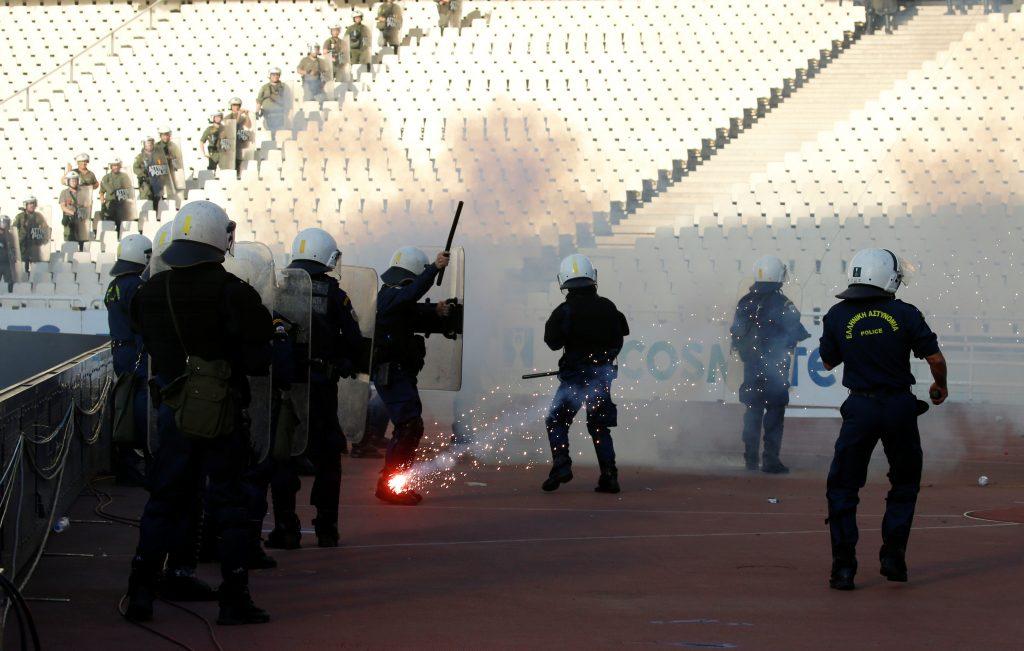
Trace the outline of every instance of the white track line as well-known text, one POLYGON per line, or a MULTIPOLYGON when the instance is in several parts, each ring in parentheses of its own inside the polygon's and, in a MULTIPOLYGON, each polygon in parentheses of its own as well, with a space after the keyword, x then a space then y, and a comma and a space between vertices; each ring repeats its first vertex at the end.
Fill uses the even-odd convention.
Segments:
MULTIPOLYGON (((456 546, 574 542, 617 541, 700 538, 817 534, 824 535, 828 532, 823 528, 807 530, 737 532, 686 533, 676 534, 642 534, 632 535, 531 538, 487 539, 457 541, 386 543, 354 545, 346 545, 336 548, 325 548, 342 551, 349 550, 428 547, 451 547, 456 546)), ((992 523, 994 524, 916 527, 912 531, 931 531, 940 530, 994 528, 1020 526, 1019 523, 992 523)), ((322 550, 316 547, 304 547, 297 551, 322 550)), ((861 529, 861 531, 878 531, 878 529, 861 529)))

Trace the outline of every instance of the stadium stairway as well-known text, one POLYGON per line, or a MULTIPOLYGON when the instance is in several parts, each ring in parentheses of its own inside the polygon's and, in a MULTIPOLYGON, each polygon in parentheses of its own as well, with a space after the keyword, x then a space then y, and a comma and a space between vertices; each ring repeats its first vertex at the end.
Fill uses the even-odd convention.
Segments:
MULTIPOLYGON (((612 227, 612 234, 596 237, 598 247, 633 247, 639 238, 652 236, 658 228, 668 227, 677 232, 681 228, 719 224, 720 218, 711 211, 713 205, 748 190, 752 175, 769 173, 771 164, 783 164, 787 154, 799 153, 803 145, 815 142, 819 133, 830 131, 853 112, 863 108, 912 72, 941 61, 951 46, 987 18, 977 6, 966 15, 946 16, 944 3, 918 6, 915 11, 903 16, 894 34, 888 35, 881 31, 862 37, 788 98, 689 174, 612 227)), ((737 206, 739 214, 744 214, 744 206, 737 206)))

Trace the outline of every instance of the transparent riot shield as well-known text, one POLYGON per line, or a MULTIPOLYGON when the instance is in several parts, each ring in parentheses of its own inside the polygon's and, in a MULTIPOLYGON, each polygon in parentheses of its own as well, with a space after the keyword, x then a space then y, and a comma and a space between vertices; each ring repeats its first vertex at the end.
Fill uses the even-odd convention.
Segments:
MULTIPOLYGON (((446 324, 446 332, 427 333, 425 366, 418 376, 418 389, 429 390, 458 391, 462 383, 462 367, 463 345, 464 277, 465 255, 462 247, 454 247, 451 251, 451 259, 441 286, 433 285, 425 300, 435 303, 447 301, 452 304, 452 312, 446 324)), ((444 247, 435 245, 418 247, 431 257, 444 247)))
POLYGON ((138 221, 138 213, 135 201, 135 191, 132 185, 130 176, 125 173, 122 173, 125 183, 125 187, 116 189, 114 191, 112 199, 118 202, 117 207, 118 215, 111 214, 107 216, 107 219, 111 219, 116 221, 115 217, 120 217, 120 222, 138 221))
POLYGON ((336 267, 332 274, 336 276, 340 286, 349 297, 363 336, 365 349, 364 353, 354 356, 361 361, 355 378, 341 378, 339 382, 339 421, 348 440, 354 442, 360 441, 364 435, 369 397, 371 357, 376 317, 376 302, 379 285, 377 273, 371 268, 344 265, 336 267))
MULTIPOLYGON (((281 317, 288 322, 288 332, 292 347, 288 368, 284 374, 275 369, 271 377, 273 383, 277 377, 285 376, 290 381, 286 389, 274 388, 274 415, 275 435, 273 443, 274 458, 282 459, 302 453, 306 448, 309 432, 309 347, 311 332, 311 310, 312 292, 310 275, 302 269, 283 269, 277 273, 277 289, 275 295, 275 317, 281 317)), ((284 362, 275 358, 275 363, 284 362)))
MULTIPOLYGON (((224 265, 225 269, 250 285, 259 293, 262 303, 271 312, 275 305, 276 284, 273 255, 268 247, 258 242, 236 242, 232 253, 226 255, 224 265)), ((265 459, 270 450, 272 439, 271 433, 273 405, 273 389, 269 369, 266 375, 248 376, 251 398, 248 410, 250 421, 250 436, 254 452, 258 461, 265 459)))
POLYGON ((71 240, 80 242, 92 239, 90 229, 92 226, 92 203, 93 187, 80 185, 76 191, 76 213, 74 221, 71 226, 69 235, 71 240))
POLYGON ((237 129, 237 125, 235 117, 222 120, 221 131, 219 145, 220 152, 219 169, 235 169, 236 163, 237 129))

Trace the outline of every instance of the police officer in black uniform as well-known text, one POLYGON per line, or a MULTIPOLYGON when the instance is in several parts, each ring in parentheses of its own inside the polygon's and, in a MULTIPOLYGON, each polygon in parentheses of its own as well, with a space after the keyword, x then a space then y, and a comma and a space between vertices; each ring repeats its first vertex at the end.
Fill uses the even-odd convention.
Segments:
POLYGON ((748 293, 738 302, 731 330, 732 348, 737 352, 744 366, 744 379, 739 394, 740 400, 746 407, 742 437, 745 447, 745 462, 747 470, 757 470, 763 423, 764 449, 760 467, 764 473, 783 474, 790 471, 779 459, 783 434, 785 409, 789 402, 789 381, 793 350, 798 342, 811 337, 800 321, 800 314, 796 307, 781 291, 787 275, 787 268, 778 257, 768 255, 757 260, 753 266, 755 280, 748 293))
POLYGON ((271 316, 256 291, 223 268, 224 256, 233 241, 234 225, 222 208, 208 201, 194 201, 183 206, 174 219, 171 243, 161 258, 170 269, 156 273, 139 289, 131 306, 134 323, 152 360, 159 405, 159 444, 147 476, 151 495, 141 518, 139 544, 133 561, 125 617, 135 621, 151 620, 156 579, 170 550, 181 533, 192 531, 187 523, 197 510, 204 475, 207 509, 219 534, 222 583, 219 589, 219 624, 265 623, 270 615, 253 604, 249 591, 246 558, 254 526, 249 520, 251 496, 242 479, 253 458, 245 409, 250 398, 247 376, 267 373, 270 365, 271 316))
MULTIPOLYGON (((117 251, 117 259, 110 272, 112 279, 105 292, 104 303, 108 311, 108 324, 111 340, 112 363, 115 375, 135 374, 138 387, 133 396, 132 407, 136 433, 147 432, 148 399, 145 388, 148 377, 148 358, 145 354, 141 336, 132 331, 130 309, 131 302, 142 283, 141 275, 149 261, 153 245, 148 238, 140 234, 131 234, 121 239, 117 251)), ((138 456, 134 450, 145 446, 140 440, 137 445, 116 445, 114 451, 115 475, 119 483, 142 485, 143 476, 138 467, 138 456)))
POLYGON ((568 437, 570 427, 581 406, 586 406, 588 431, 592 438, 600 469, 600 475, 595 492, 620 493, 611 428, 617 426, 617 408, 612 400, 610 390, 617 369, 614 363, 629 332, 628 324, 625 317, 610 300, 597 294, 597 273, 588 257, 574 253, 561 262, 558 278, 560 289, 567 291, 566 300, 553 311, 545 326, 544 342, 553 350, 565 349, 559 361, 559 386, 546 419, 546 425, 553 458, 553 466, 542 486, 543 491, 552 491, 573 479, 568 437))
POLYGON ((916 381, 910 370, 910 355, 927 360, 934 380, 929 392, 932 404, 940 405, 948 398, 946 363, 934 334, 917 308, 894 297, 903 280, 903 264, 890 250, 866 248, 855 255, 849 265, 849 288, 836 296, 842 300, 825 315, 819 353, 827 370, 844 363, 843 384, 851 394, 841 407, 843 422, 826 484, 833 562, 829 586, 838 590, 853 590, 857 565, 855 550, 858 539, 856 516, 859 489, 864 486, 873 449, 880 439, 890 466, 889 477, 891 483, 882 524, 881 574, 891 581, 907 581, 905 554, 921 480, 922 454, 917 418, 928 407, 910 392, 916 381))
MULTIPOLYGON (((319 547, 337 547, 339 540, 338 515, 341 474, 341 459, 346 443, 338 417, 338 382, 341 377, 355 377, 361 352, 364 348, 362 335, 349 297, 330 273, 339 262, 341 254, 333 237, 321 228, 309 228, 300 232, 293 241, 291 269, 300 269, 309 273, 312 283, 312 316, 309 357, 310 392, 308 457, 314 466, 314 479, 309 500, 318 513, 313 521, 319 547)), ((301 533, 299 519, 296 514, 296 495, 301 485, 295 463, 289 459, 273 481, 275 528, 268 537, 266 547, 294 550, 300 546, 301 533)))
POLYGON ((417 386, 417 375, 424 366, 426 353, 425 341, 421 334, 448 332, 455 328, 454 317, 456 313, 448 303, 418 303, 429 290, 438 273, 448 265, 450 258, 447 252, 438 253, 433 264, 428 264, 426 254, 414 247, 408 246, 395 251, 389 267, 381 276, 383 284, 378 294, 377 307, 373 382, 394 426, 393 435, 385 456, 384 466, 377 484, 375 495, 383 501, 403 505, 416 505, 422 500, 421 496, 401 479, 414 462, 416 450, 424 431, 422 408, 417 386))

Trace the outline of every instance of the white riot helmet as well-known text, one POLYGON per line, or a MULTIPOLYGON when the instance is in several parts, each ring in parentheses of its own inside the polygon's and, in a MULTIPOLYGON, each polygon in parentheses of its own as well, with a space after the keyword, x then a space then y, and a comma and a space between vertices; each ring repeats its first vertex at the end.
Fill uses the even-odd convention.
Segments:
POLYGON ((158 135, 171 134, 173 130, 169 127, 165 126, 166 127, 161 127, 158 131, 158 135))
POLYGON ((160 257, 170 245, 172 241, 173 220, 163 224, 159 229, 154 236, 152 248, 152 257, 160 257))
POLYGON ((786 265, 777 257, 772 255, 768 255, 756 260, 753 266, 754 282, 782 283, 786 280, 788 273, 786 265))
POLYGON ((23 207, 28 207, 26 206, 30 204, 34 204, 38 205, 38 201, 36 197, 34 196, 30 196, 25 199, 23 203, 23 207))
POLYGON ((86 163, 90 161, 90 159, 89 155, 85 153, 81 153, 75 157, 75 161, 78 162, 86 162, 86 163))
POLYGON ((849 264, 848 271, 849 288, 836 297, 843 298, 861 298, 893 295, 904 282, 904 274, 902 262, 892 251, 885 249, 863 249, 855 254, 849 264))
POLYGON ((559 288, 564 290, 597 285, 597 271, 588 257, 581 254, 573 254, 566 257, 561 261, 558 276, 559 288))
POLYGON ((218 111, 209 114, 208 120, 211 124, 215 122, 216 118, 223 117, 222 112, 218 111))
POLYGON ((72 171, 65 174, 65 182, 69 185, 72 180, 76 181, 80 181, 80 175, 76 172, 72 171))
POLYGON ((270 75, 281 75, 281 69, 279 68, 272 68, 270 71, 270 75))
POLYGON ((122 159, 118 157, 114 157, 110 162, 110 166, 120 166, 124 163, 122 163, 122 159))
POLYGON ((381 275, 381 279, 385 284, 396 285, 406 280, 410 280, 421 274, 429 263, 426 254, 421 250, 412 246, 406 246, 399 249, 392 255, 388 269, 381 275))
POLYGON ((229 102, 229 106, 234 106, 236 105, 241 106, 242 102, 241 98, 237 97, 232 97, 229 102))
POLYGON ((230 251, 234 240, 235 223, 231 221, 223 208, 212 202, 204 200, 188 202, 178 211, 174 219, 172 229, 172 242, 162 256, 164 263, 173 268, 187 267, 209 262, 223 262, 225 253, 230 251))
POLYGON ((153 249, 151 241, 146 236, 135 233, 123 237, 117 246, 117 259, 110 272, 111 277, 134 273, 141 273, 149 261, 153 249))
POLYGON ((303 261, 314 264, 305 266, 317 267, 316 272, 334 269, 341 258, 341 253, 337 246, 336 239, 324 230, 319 228, 308 228, 299 232, 293 242, 291 253, 293 261, 303 261))

